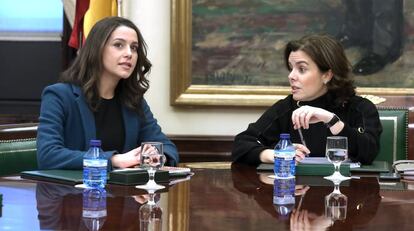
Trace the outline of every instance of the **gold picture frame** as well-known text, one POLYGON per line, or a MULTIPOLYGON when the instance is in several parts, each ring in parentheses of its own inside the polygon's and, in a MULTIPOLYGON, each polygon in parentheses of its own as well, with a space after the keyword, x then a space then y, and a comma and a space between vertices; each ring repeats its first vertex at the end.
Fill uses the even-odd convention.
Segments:
MULTIPOLYGON (((171 105, 178 106, 252 106, 257 107, 264 106, 268 106, 285 97, 291 92, 289 86, 268 86, 246 85, 232 85, 192 84, 192 30, 192 0, 171 0, 171 6, 171 81, 170 85, 171 89, 170 100, 171 105)), ((362 87, 357 89, 358 94, 387 95, 414 95, 414 88, 362 87)))

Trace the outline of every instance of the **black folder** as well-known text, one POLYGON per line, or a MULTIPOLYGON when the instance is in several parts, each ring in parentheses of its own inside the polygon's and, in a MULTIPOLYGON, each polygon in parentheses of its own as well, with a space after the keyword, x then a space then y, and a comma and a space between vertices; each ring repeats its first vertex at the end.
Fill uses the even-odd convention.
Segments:
MULTIPOLYGON (((113 171, 109 173, 109 178, 108 183, 110 184, 131 185, 136 185, 145 184, 149 179, 148 171, 140 169, 139 170, 125 171, 113 171)), ((158 170, 155 174, 155 181, 158 183, 168 183, 169 181, 169 171, 158 170)))
MULTIPOLYGON (((43 181, 67 184, 74 185, 83 183, 83 170, 36 170, 34 171, 27 171, 21 172, 20 176, 25 179, 29 179, 43 181)), ((132 171, 115 171, 109 172, 108 184, 130 185, 134 185, 145 184, 148 180, 148 174, 146 170, 136 170, 132 171)), ((158 170, 155 175, 155 181, 158 183, 162 183, 169 182, 169 175, 168 171, 158 170)))
POLYGON ((52 182, 56 183, 60 183, 73 185, 80 184, 83 182, 83 174, 82 170, 35 170, 33 171, 24 171, 20 173, 21 178, 35 180, 52 182))

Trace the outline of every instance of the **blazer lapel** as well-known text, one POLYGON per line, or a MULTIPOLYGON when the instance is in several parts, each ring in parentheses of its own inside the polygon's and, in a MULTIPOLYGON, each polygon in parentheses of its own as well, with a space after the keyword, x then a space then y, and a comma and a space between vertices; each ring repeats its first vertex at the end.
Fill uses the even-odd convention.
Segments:
POLYGON ((76 87, 73 87, 73 91, 76 96, 77 96, 76 100, 79 110, 80 114, 80 118, 83 126, 83 131, 85 135, 85 144, 87 148, 91 139, 96 139, 96 130, 94 117, 92 112, 89 108, 88 104, 86 102, 85 98, 84 98, 80 88, 76 87))

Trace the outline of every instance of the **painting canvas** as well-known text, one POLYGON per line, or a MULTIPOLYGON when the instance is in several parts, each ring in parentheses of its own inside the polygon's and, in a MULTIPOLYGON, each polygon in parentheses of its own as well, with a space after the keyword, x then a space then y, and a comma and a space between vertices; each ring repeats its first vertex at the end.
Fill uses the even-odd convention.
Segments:
MULTIPOLYGON (((189 77, 182 83, 181 92, 176 93, 175 98, 179 98, 181 94, 194 93, 196 98, 188 96, 196 101, 198 96, 204 99, 218 95, 232 103, 239 98, 249 100, 249 97, 260 101, 260 97, 250 97, 263 95, 267 96, 278 95, 269 101, 288 95, 288 74, 283 57, 284 47, 288 41, 299 38, 307 34, 328 34, 338 39, 346 49, 346 53, 354 69, 355 82, 359 93, 394 94, 414 94, 414 88, 414 48, 413 44, 414 34, 414 15, 409 12, 414 12, 414 1, 392 0, 385 1, 375 0, 362 1, 358 0, 236 0, 232 1, 220 0, 186 0, 184 1, 173 1, 173 10, 181 7, 184 14, 188 13, 188 30, 182 36, 188 36, 188 57, 183 53, 185 59, 189 59, 187 73, 189 77)), ((172 22, 180 23, 179 19, 172 22)))

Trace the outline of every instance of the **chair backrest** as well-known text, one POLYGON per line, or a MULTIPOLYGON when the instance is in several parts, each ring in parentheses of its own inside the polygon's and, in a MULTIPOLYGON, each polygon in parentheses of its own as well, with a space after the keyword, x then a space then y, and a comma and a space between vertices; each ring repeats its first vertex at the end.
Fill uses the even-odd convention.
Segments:
POLYGON ((37 164, 36 147, 36 138, 30 138, 28 139, 0 140, 0 176, 18 174, 23 171, 34 170, 38 168, 37 164))
POLYGON ((407 159, 408 149, 408 109, 402 108, 383 107, 379 107, 378 110, 380 118, 381 123, 383 127, 383 131, 380 138, 380 150, 376 160, 381 160, 386 161, 391 164, 396 160, 407 159))

